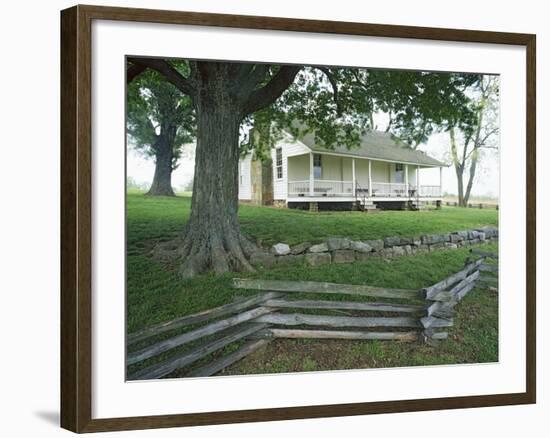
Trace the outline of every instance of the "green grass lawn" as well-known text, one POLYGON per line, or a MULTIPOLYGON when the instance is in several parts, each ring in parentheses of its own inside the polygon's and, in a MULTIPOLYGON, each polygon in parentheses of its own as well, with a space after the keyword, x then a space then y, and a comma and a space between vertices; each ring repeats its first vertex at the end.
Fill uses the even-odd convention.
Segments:
MULTIPOLYGON (((234 276, 273 279, 316 280, 389 287, 418 288, 432 284, 461 268, 468 253, 467 249, 447 250, 398 258, 388 261, 377 258, 345 265, 330 265, 317 268, 298 266, 279 267, 250 274, 204 275, 188 280, 181 280, 177 274, 151 258, 149 252, 152 241, 169 239, 181 230, 189 212, 190 199, 185 197, 167 198, 151 198, 131 193, 127 199, 127 320, 129 332, 229 302, 237 296, 246 295, 247 291, 231 289, 230 282, 234 276)), ((450 337, 436 349, 424 345, 389 342, 319 341, 292 340, 276 341, 227 369, 224 373, 239 374, 435 364, 489 362, 498 360, 498 296, 483 289, 475 289, 463 301, 450 337)), ((321 240, 327 236, 343 236, 359 239, 373 239, 394 235, 413 236, 429 233, 462 230, 477 226, 498 224, 498 211, 490 210, 444 208, 439 211, 413 212, 382 212, 372 215, 355 212, 313 213, 261 207, 242 206, 239 212, 244 233, 266 243, 282 241, 292 244, 307 240, 313 242, 321 240)), ((133 367, 130 371, 192 348, 190 344, 133 367)), ((239 346, 234 344, 212 356, 226 353, 239 346)), ((496 250, 496 244, 483 246, 490 250, 496 250)), ((186 370, 175 372, 171 377, 183 375, 186 370)), ((323 299, 339 299, 333 296, 318 296, 323 299)))
MULTIPOLYGON (((465 230, 480 226, 498 224, 498 211, 490 209, 465 209, 449 207, 439 210, 417 211, 387 211, 370 214, 359 212, 314 212, 247 205, 240 205, 239 216, 243 232, 255 240, 260 240, 265 244, 271 244, 283 241, 291 245, 307 241, 314 243, 318 242, 329 236, 345 237, 366 240, 398 235, 407 237, 433 233, 465 230)), ((129 244, 148 239, 169 237, 171 233, 179 232, 189 215, 190 197, 145 197, 135 192, 127 196, 129 244)))

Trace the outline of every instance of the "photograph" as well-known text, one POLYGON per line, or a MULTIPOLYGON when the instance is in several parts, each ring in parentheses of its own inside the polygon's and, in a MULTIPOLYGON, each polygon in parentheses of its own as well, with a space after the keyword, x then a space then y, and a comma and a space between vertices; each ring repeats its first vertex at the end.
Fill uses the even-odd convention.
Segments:
POLYGON ((225 59, 185 59, 125 55, 125 144, 110 146, 126 148, 125 262, 126 308, 126 381, 130 381, 433 366, 499 363, 499 203, 502 177, 500 167, 501 120, 500 75, 482 72, 430 71, 359 66, 276 64, 225 59))

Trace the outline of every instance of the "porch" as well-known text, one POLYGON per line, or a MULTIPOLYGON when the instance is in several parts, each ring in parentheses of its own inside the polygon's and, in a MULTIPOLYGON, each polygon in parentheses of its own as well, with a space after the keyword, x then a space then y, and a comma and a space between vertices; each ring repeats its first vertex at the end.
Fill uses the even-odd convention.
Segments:
POLYGON ((311 153, 298 156, 288 157, 288 177, 286 191, 288 200, 299 201, 364 201, 369 200, 374 201, 416 200, 420 199, 433 200, 442 197, 442 168, 439 167, 439 179, 435 173, 422 175, 421 169, 430 168, 437 172, 436 166, 423 166, 416 164, 394 162, 328 154, 311 153))

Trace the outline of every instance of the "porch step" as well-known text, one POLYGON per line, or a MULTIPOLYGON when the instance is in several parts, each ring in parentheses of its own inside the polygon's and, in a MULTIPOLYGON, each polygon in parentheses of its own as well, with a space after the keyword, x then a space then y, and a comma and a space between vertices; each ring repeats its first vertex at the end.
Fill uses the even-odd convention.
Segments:
POLYGON ((409 205, 410 205, 411 209, 416 210, 423 210, 427 209, 428 204, 426 202, 422 201, 411 201, 409 205))
POLYGON ((371 201, 366 201, 362 203, 361 203, 360 207, 362 211, 368 212, 372 212, 377 211, 377 208, 375 204, 371 201))

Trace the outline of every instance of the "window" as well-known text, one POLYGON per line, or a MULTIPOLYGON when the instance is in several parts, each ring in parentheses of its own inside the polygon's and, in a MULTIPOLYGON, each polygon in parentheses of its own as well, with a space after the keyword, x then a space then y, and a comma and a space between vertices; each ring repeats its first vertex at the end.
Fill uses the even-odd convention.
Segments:
POLYGON ((313 159, 313 167, 314 179, 321 179, 322 175, 322 162, 321 155, 319 154, 314 154, 313 159))
POLYGON ((277 179, 282 179, 283 177, 283 165, 282 152, 282 148, 276 148, 276 173, 277 179))
POLYGON ((396 163, 395 166, 395 182, 398 183, 404 183, 404 165, 401 163, 396 163))

